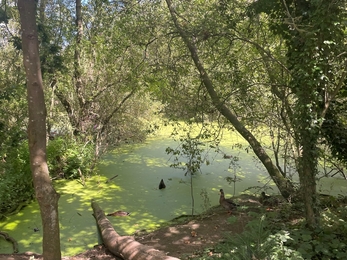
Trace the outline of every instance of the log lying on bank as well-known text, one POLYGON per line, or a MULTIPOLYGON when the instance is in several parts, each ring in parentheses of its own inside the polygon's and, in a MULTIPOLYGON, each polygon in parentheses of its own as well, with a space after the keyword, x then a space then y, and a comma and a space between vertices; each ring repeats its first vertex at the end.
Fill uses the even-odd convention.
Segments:
POLYGON ((120 236, 114 229, 110 222, 106 217, 104 213, 95 201, 92 200, 91 205, 93 209, 95 219, 96 219, 104 244, 113 254, 126 260, 180 260, 177 258, 168 256, 163 252, 142 244, 136 241, 132 237, 126 236, 120 236))

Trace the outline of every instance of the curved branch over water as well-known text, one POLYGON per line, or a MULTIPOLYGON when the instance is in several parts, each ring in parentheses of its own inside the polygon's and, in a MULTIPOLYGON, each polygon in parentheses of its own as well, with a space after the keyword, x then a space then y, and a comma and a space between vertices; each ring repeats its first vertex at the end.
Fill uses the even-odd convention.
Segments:
POLYGON ((213 82, 207 72, 203 63, 200 58, 197 48, 193 40, 192 41, 178 20, 176 12, 171 0, 166 0, 167 5, 174 24, 177 30, 189 51, 195 66, 199 72, 201 80, 210 96, 213 104, 218 111, 226 118, 251 146, 256 155, 265 167, 274 182, 277 186, 283 197, 287 199, 294 194, 294 188, 292 183, 284 177, 256 138, 238 119, 236 115, 226 106, 216 91, 213 82))

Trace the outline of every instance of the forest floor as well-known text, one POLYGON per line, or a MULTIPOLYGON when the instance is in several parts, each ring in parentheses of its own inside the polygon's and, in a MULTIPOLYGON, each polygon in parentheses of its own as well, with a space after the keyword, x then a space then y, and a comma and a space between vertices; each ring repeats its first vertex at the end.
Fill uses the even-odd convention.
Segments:
MULTIPOLYGON (((248 212, 260 212, 264 210, 263 206, 259 203, 256 197, 250 196, 241 196, 236 200, 239 205, 247 207, 245 209, 233 212, 231 216, 220 206, 213 207, 203 214, 188 218, 181 218, 177 219, 167 226, 161 228, 150 233, 138 234, 134 236, 137 241, 143 244, 165 252, 170 256, 173 256, 183 260, 188 259, 194 259, 195 257, 210 256, 214 254, 213 247, 224 240, 226 234, 238 234, 242 232, 250 219, 248 212), (227 220, 232 216, 237 220, 231 223, 227 220)), ((103 245, 97 245, 92 249, 88 250, 75 256, 63 257, 62 260, 110 260, 119 259, 108 251, 103 245)), ((41 255, 29 252, 21 254, 0 254, 0 260, 43 260, 41 255)))

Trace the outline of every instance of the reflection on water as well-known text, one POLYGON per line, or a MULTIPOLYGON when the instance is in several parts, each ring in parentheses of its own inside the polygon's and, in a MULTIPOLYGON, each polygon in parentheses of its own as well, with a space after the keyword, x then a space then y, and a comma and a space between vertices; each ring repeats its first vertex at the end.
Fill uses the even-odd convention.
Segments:
MULTIPOLYGON (((55 183, 55 187, 61 195, 59 202, 59 215, 61 231, 61 246, 63 255, 73 255, 92 247, 96 244, 100 243, 95 222, 90 204, 91 199, 95 199, 103 210, 107 213, 122 210, 132 213, 129 217, 109 217, 116 230, 122 235, 129 235, 139 230, 149 230, 154 229, 164 222, 183 214, 190 214, 192 208, 190 185, 190 176, 185 176, 183 171, 170 168, 169 156, 165 152, 165 148, 169 146, 174 147, 178 144, 167 138, 149 140, 144 144, 126 146, 107 155, 98 167, 98 174, 87 180, 84 187, 77 181, 68 182, 62 181, 55 183), (166 189, 159 190, 158 186, 161 179, 165 179, 166 189), (116 175, 119 175, 108 182, 106 181, 116 175)), ((224 159, 222 154, 211 154, 210 165, 202 167, 202 173, 192 177, 194 191, 195 215, 205 210, 204 205, 209 204, 213 206, 218 204, 219 196, 219 189, 223 188, 227 197, 240 193, 249 187, 260 185, 269 181, 268 176, 261 165, 254 160, 251 154, 243 150, 233 151, 227 148, 232 146, 226 142, 222 146, 224 152, 240 157, 236 167, 228 170, 230 159, 224 159), (226 182, 225 177, 234 177, 234 173, 239 181, 236 184, 236 190, 226 182), (205 196, 200 195, 203 190, 205 196)), ((37 203, 32 203, 17 214, 0 223, 0 230, 7 232, 18 241, 20 252, 31 251, 40 253, 42 236, 40 215, 37 203)), ((0 239, 0 253, 11 253, 12 245, 0 239)), ((341 186, 341 181, 334 184, 341 186)), ((346 192, 346 185, 341 188, 346 192)), ((275 186, 273 192, 277 192, 275 186)))

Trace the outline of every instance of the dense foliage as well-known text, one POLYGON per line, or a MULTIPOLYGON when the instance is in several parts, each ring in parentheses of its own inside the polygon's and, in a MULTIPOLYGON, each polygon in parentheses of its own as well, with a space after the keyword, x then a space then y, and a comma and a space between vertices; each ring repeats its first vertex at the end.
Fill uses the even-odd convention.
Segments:
POLYGON ((16 210, 18 206, 22 203, 26 201, 30 201, 33 197, 33 188, 30 168, 28 144, 24 141, 19 144, 11 149, 10 150, 6 157, 6 163, 2 161, 1 168, 0 181, 1 185, 0 194, 0 199, 1 203, 0 208, 0 219, 4 213, 10 213, 16 210))
MULTIPOLYGON (((143 36, 145 32, 140 25, 130 32, 128 23, 134 20, 136 12, 140 17, 142 7, 128 9, 124 7, 118 9, 103 1, 89 2, 83 9, 83 19, 91 21, 84 27, 78 47, 76 46, 75 37, 76 26, 74 22, 75 8, 71 1, 39 1, 37 8, 38 31, 40 40, 40 50, 41 68, 46 92, 48 152, 47 157, 51 178, 83 178, 93 172, 97 160, 107 149, 125 142, 140 142, 155 128, 156 123, 151 116, 160 109, 160 105, 151 97, 143 84, 147 84, 142 78, 145 70, 143 56, 143 39, 135 40, 141 30, 143 36), (80 52, 79 68, 76 68, 76 47, 80 52), (75 88, 77 79, 81 81, 81 89, 75 88), (108 16, 118 11, 117 19, 108 16), (79 78, 76 78, 76 69, 79 73, 79 78), (113 26, 103 26, 110 23, 113 26)), ((4 185, 12 181, 12 164, 22 164, 21 157, 17 152, 17 146, 25 147, 24 141, 27 137, 28 116, 24 73, 21 56, 21 41, 19 27, 18 12, 14 2, 8 1, 1 4, 1 36, 0 109, 3 115, 0 122, 1 154, 3 170, 0 176, 4 185)), ((26 183, 21 185, 22 193, 10 185, 5 189, 1 189, 8 198, 15 196, 19 198, 10 202, 15 204, 33 197, 32 184, 29 177, 21 180, 26 183)), ((11 209, 13 204, 7 205, 11 200, 1 200, 5 208, 11 209)), ((21 173, 16 178, 21 179, 21 173)))
POLYGON ((87 144, 82 146, 77 142, 62 136, 60 136, 49 142, 47 148, 47 152, 48 164, 52 178, 60 178, 75 179, 84 176, 88 177, 93 171, 95 162, 94 161, 94 148, 92 144, 87 144))
MULTIPOLYGON (((16 148, 11 148, 5 159, 2 163, 0 179, 1 186, 0 193, 0 199, 1 203, 0 208, 0 214, 11 213, 15 211, 19 207, 32 199, 34 194, 30 169, 28 144, 27 141, 23 141, 16 146, 16 148)), ((47 149, 48 164, 51 178, 56 179, 66 178, 69 179, 82 179, 93 173, 94 165, 94 148, 91 144, 82 146, 77 142, 66 137, 60 136, 49 142, 47 149)))
MULTIPOLYGON (((91 173, 101 155, 119 144, 143 141, 163 117, 170 121, 182 120, 212 129, 211 133, 195 135, 188 131, 181 139, 180 149, 170 149, 166 152, 175 156, 174 167, 182 167, 192 173, 198 172, 204 160, 203 153, 208 152, 201 140, 211 138, 216 142, 213 147, 218 147, 220 128, 234 129, 242 135, 286 199, 304 201, 305 215, 312 236, 316 236, 321 221, 318 195, 316 191, 316 180, 319 174, 319 164, 324 161, 325 177, 338 173, 344 175, 347 159, 347 126, 346 103, 347 95, 346 14, 346 0, 260 0, 256 1, 234 0, 113 1, 97 0, 82 1, 64 0, 37 0, 36 20, 38 28, 41 66, 47 112, 47 157, 51 178, 78 178, 82 180, 91 173), (297 190, 293 182, 293 172, 299 176, 300 185, 297 190), (180 155, 186 159, 185 164, 180 161, 180 155)), ((33 191, 29 170, 27 139, 28 116, 19 21, 16 1, 2 1, 0 7, 0 127, 0 214, 16 210, 21 203, 33 197, 33 191)), ((268 242, 283 246, 288 234, 275 233, 268 242)), ((305 242, 300 245, 289 242, 285 245, 297 246, 303 258, 318 257, 304 252, 305 242)), ((338 234, 330 239, 340 239, 338 234)), ((326 252, 334 252, 330 247, 326 252)), ((322 243, 328 238, 323 236, 322 243)))
MULTIPOLYGON (((276 259, 280 260, 291 259, 345 259, 347 255, 347 241, 344 235, 347 230, 346 213, 345 203, 339 201, 340 206, 333 207, 323 213, 321 217, 322 226, 312 231, 306 227, 304 222, 300 221, 300 208, 295 209, 295 206, 283 205, 278 212, 248 213, 253 219, 247 224, 244 232, 240 235, 234 234, 226 234, 226 240, 212 249, 207 249, 211 254, 209 258, 204 257, 198 258, 202 260, 207 259, 233 259, 237 260, 258 259, 276 259)), ((237 221, 237 217, 229 217, 230 223, 237 221)))

